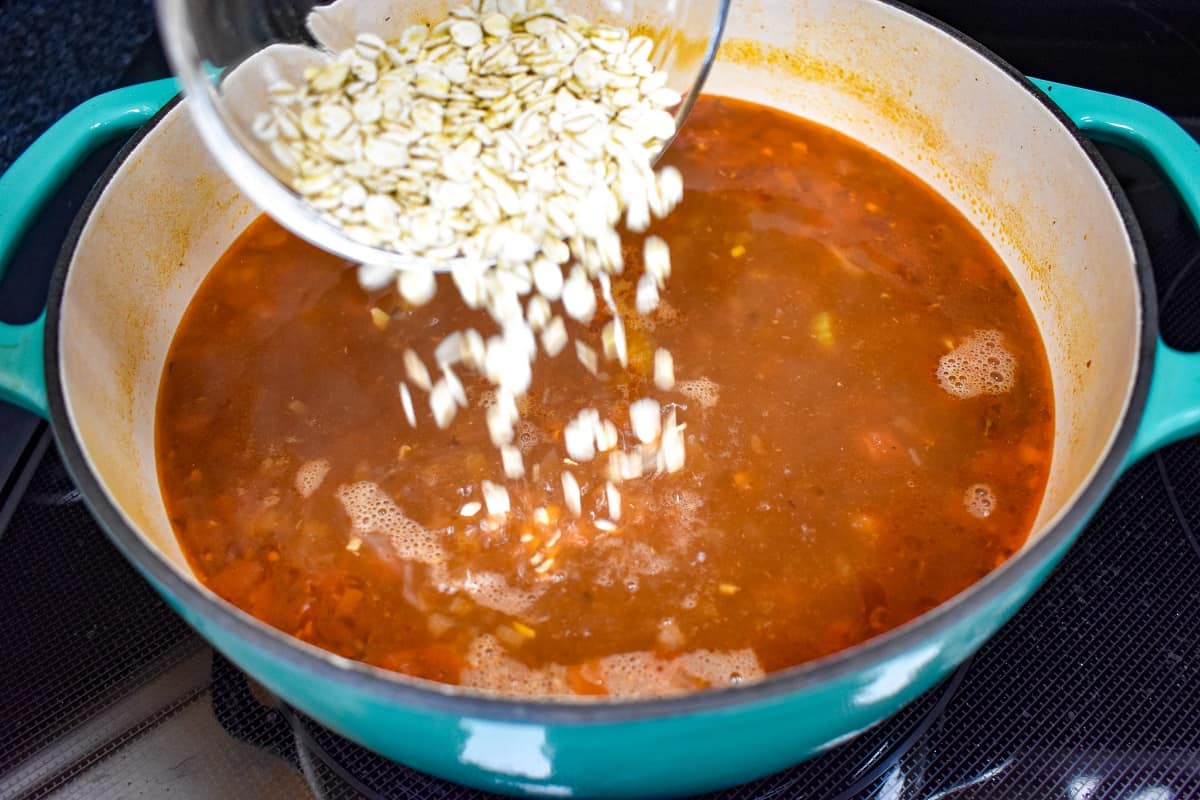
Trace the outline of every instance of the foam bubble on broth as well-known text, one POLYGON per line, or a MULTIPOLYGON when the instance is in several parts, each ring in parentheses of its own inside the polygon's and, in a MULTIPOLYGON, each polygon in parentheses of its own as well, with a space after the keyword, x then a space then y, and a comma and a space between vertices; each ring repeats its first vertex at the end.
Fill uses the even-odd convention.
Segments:
POLYGON ((565 667, 555 664, 542 668, 532 668, 507 655, 504 647, 496 637, 490 634, 482 634, 473 640, 466 655, 467 667, 461 672, 460 679, 462 685, 483 690, 512 695, 532 697, 560 696, 570 694, 565 667))
POLYGON ((655 575, 666 571, 671 566, 671 561, 657 553, 654 548, 643 542, 635 542, 632 546, 628 561, 630 572, 641 575, 655 575))
POLYGON ((679 323, 682 315, 671 303, 663 298, 654 312, 651 316, 651 324, 661 324, 665 326, 672 326, 679 323))
POLYGON ((719 651, 699 649, 668 660, 662 659, 649 652, 634 652, 613 655, 600 659, 600 671, 610 695, 622 697, 643 697, 683 692, 703 686, 721 687, 761 677, 765 674, 753 650, 719 651))
POLYGON ((969 336, 950 352, 940 358, 937 373, 938 382, 946 392, 961 398, 970 398, 982 395, 996 395, 1008 392, 1013 386, 1017 359, 1004 347, 1002 334, 995 330, 980 330, 969 336))
POLYGON ((713 687, 740 683, 745 680, 752 680, 760 678, 765 674, 754 651, 747 649, 726 652, 701 649, 680 656, 675 660, 689 676, 696 678, 713 687))
POLYGON ((982 519, 989 517, 996 507, 996 499, 993 489, 986 483, 977 483, 968 488, 964 496, 964 505, 971 516, 982 519))
POLYGON ((655 498, 647 503, 649 510, 675 520, 674 525, 680 544, 690 540, 700 523, 700 511, 704 504, 704 500, 698 493, 688 490, 663 490, 655 498))
POLYGON ((633 697, 655 694, 659 695, 672 693, 680 690, 673 680, 674 674, 670 667, 670 662, 657 658, 649 651, 638 651, 607 656, 599 660, 599 670, 610 696, 633 697))
POLYGON ((632 314, 624 321, 629 331, 635 332, 654 333, 657 327, 650 315, 632 314))
POLYGON ((716 406, 719 400, 720 386, 706 376, 701 378, 683 381, 676 384, 676 389, 685 396, 697 403, 703 408, 710 409, 716 406))
POLYGON ((703 498, 698 493, 688 490, 662 492, 660 500, 663 506, 674 510, 682 519, 693 520, 697 517, 697 513, 704 504, 703 498))
MULTIPOLYGON (((721 687, 759 678, 766 675, 754 652, 749 649, 726 651, 700 649, 669 659, 662 658, 649 651, 635 651, 610 655, 597 659, 598 672, 610 697, 629 698, 649 697, 681 693, 703 687, 721 687)), ((460 675, 463 686, 512 695, 546 697, 572 694, 567 676, 567 668, 555 662, 540 668, 532 668, 509 656, 500 641, 492 634, 481 634, 472 641, 466 655, 467 666, 460 675)))
POLYGON ((473 572, 461 581, 460 586, 476 603, 511 616, 522 616, 531 608, 544 593, 546 589, 545 585, 539 584, 529 589, 524 589, 510 585, 502 574, 491 572, 473 572))
POLYGON ((595 544, 610 551, 605 564, 597 573, 594 579, 597 584, 603 586, 611 586, 614 582, 619 581, 632 591, 637 588, 639 576, 651 576, 666 572, 672 566, 672 560, 660 554, 651 546, 643 542, 630 543, 618 537, 605 539, 595 544))
POLYGON ((519 419, 514 427, 514 443, 523 454, 527 455, 544 439, 538 426, 526 419, 519 419))
POLYGON ((296 474, 294 484, 297 491, 304 498, 310 497, 321 485, 331 468, 329 461, 322 459, 308 461, 301 465, 296 474))
POLYGON ((380 534, 386 536, 398 557, 428 564, 442 564, 446 557, 438 536, 407 516, 377 484, 367 481, 339 486, 335 495, 351 519, 354 531, 363 534, 380 534))

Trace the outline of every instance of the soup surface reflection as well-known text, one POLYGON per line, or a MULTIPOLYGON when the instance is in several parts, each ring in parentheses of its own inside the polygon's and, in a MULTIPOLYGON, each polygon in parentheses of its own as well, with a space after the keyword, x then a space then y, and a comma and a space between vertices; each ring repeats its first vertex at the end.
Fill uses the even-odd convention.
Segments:
MULTIPOLYGON (((486 384, 461 371, 471 403, 445 431, 434 426, 425 393, 417 392, 417 427, 406 422, 398 390, 406 347, 430 364, 437 341, 455 329, 495 330, 488 319, 464 308, 448 280, 430 305, 410 309, 393 293, 365 294, 347 264, 302 242, 264 218, 253 224, 213 269, 191 304, 170 350, 158 406, 157 447, 161 485, 172 524, 198 578, 218 594, 283 631, 346 657, 429 679, 516 694, 646 696, 741 682, 849 647, 911 619, 954 595, 1006 560, 1027 537, 1047 479, 1053 429, 1050 374, 1034 320, 1011 276, 980 234, 946 201, 892 162, 831 130, 762 106, 703 96, 667 157, 685 176, 686 197, 676 212, 650 229, 670 242, 674 270, 657 311, 642 319, 632 308, 642 237, 625 238, 626 274, 613 289, 629 330, 630 368, 604 362, 596 378, 566 349, 557 358, 539 357, 517 435, 527 476, 508 483, 513 509, 498 525, 459 510, 480 498, 481 480, 504 481, 485 423, 486 384), (673 404, 686 429, 685 469, 622 482, 620 519, 609 527, 603 458, 569 467, 580 483, 584 513, 573 517, 562 503, 563 424, 587 406, 619 424, 622 442, 633 442, 627 406, 645 395, 673 404), (664 393, 651 381, 656 348, 672 352, 678 384, 664 393)), ((570 332, 598 349, 605 311, 570 332)))

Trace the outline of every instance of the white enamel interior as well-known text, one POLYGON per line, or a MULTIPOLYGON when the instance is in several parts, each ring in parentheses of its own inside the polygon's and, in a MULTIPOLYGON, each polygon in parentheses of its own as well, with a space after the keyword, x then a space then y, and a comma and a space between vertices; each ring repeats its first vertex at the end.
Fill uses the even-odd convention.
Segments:
MULTIPOLYGON (((1071 504, 1110 446, 1129 401, 1139 343, 1141 307, 1130 242, 1116 206, 1081 146, 1050 112, 991 62, 934 26, 875 0, 810 0, 803 2, 740 0, 731 13, 721 56, 705 90, 769 104, 834 127, 892 158, 949 198, 990 240, 1018 280, 1037 317, 1049 353, 1056 396, 1057 429, 1051 478, 1036 527, 1041 533, 1071 504)), ((209 268, 258 213, 211 161, 181 106, 163 118, 119 168, 82 231, 67 280, 61 314, 60 367, 71 424, 99 482, 133 527, 185 574, 191 576, 169 525, 157 484, 153 433, 155 401, 166 354, 179 319, 209 268)))

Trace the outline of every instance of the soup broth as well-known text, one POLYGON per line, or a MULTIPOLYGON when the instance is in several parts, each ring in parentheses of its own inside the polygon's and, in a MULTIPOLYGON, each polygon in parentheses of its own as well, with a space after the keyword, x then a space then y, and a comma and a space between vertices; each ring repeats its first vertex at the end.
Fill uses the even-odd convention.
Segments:
MULTIPOLYGON (((220 596, 289 634, 344 656, 423 678, 512 694, 648 696, 745 681, 838 651, 895 627, 952 597, 1009 558, 1028 536, 1047 478, 1053 432, 1051 379, 1036 324, 1017 286, 987 242, 950 204, 894 163, 834 131, 763 106, 705 95, 665 158, 685 176, 683 204, 647 231, 669 242, 675 269, 657 310, 643 318, 633 309, 643 236, 624 237, 625 272, 613 288, 628 329, 629 367, 603 361, 594 377, 568 349, 537 361, 515 439, 525 457, 526 477, 507 481, 485 423, 488 384, 461 374, 470 404, 442 431, 419 396, 415 429, 405 420, 399 393, 405 348, 414 348, 429 364, 439 338, 467 327, 494 329, 486 315, 466 309, 446 279, 430 304, 411 309, 392 292, 366 293, 346 263, 298 240, 265 218, 254 223, 215 266, 190 305, 169 352, 158 404, 157 447, 161 488, 173 527, 197 577, 220 596), (647 395, 670 405, 687 428, 685 469, 621 482, 619 516, 606 489, 604 459, 564 464, 563 424, 589 406, 618 425, 622 442, 633 442, 628 404, 647 395), (512 508, 502 519, 471 512, 484 479, 507 485, 512 508), (678 383, 665 393, 652 383, 656 349, 672 352, 678 383), (567 468, 579 480, 583 514, 566 509, 561 480, 567 468)), ((589 326, 569 325, 572 337, 596 346, 608 313, 602 309, 589 326)))

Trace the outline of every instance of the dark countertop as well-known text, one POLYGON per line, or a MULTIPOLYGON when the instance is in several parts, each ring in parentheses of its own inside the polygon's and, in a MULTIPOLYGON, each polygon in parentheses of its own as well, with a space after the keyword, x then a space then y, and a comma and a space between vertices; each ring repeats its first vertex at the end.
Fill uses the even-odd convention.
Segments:
POLYGON ((151 0, 0 0, 0 124, 0 168, 5 168, 38 135, 64 113, 87 98, 117 86, 137 51, 155 34, 151 0))

